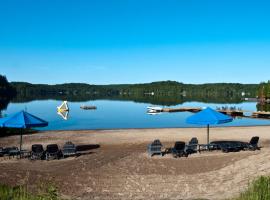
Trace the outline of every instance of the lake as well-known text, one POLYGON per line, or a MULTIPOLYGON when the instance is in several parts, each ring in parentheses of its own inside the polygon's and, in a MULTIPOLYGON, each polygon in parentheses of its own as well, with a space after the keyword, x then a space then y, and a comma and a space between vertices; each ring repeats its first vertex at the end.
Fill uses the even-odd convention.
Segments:
MULTIPOLYGON (((136 103, 132 101, 102 100, 98 100, 82 102, 70 102, 68 103, 70 110, 68 114, 68 119, 64 120, 61 116, 57 114, 56 107, 62 103, 61 101, 53 100, 38 100, 25 103, 9 103, 7 109, 1 112, 5 116, 12 114, 21 110, 25 110, 49 122, 49 126, 40 129, 43 130, 68 130, 91 129, 109 129, 132 128, 157 128, 180 127, 196 127, 198 126, 185 123, 186 117, 193 115, 193 113, 187 112, 163 113, 156 115, 150 115, 146 113, 146 107, 150 105, 149 103, 136 103), (84 104, 85 105, 94 105, 98 108, 95 110, 84 110, 79 107, 84 104)), ((224 106, 234 106, 242 108, 243 110, 256 111, 256 102, 246 102, 235 104, 225 104, 205 103, 193 101, 195 102, 188 102, 170 107, 206 107, 208 106, 214 108, 224 106)), ((270 125, 270 120, 266 120, 241 118, 235 118, 231 123, 219 125, 217 126, 241 126, 264 125, 270 125)))

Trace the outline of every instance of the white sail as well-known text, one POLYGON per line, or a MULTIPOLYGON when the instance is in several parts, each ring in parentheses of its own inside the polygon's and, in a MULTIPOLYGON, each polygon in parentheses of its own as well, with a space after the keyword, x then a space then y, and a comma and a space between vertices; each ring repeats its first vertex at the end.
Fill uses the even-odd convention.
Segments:
POLYGON ((63 103, 61 105, 57 107, 58 111, 63 111, 61 112, 65 111, 69 111, 69 107, 68 106, 67 101, 63 101, 63 103))

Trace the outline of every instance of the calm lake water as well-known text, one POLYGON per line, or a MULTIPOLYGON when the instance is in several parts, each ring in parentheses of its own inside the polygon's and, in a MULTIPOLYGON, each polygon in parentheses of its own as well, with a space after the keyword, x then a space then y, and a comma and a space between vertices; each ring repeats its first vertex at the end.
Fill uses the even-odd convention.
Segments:
MULTIPOLYGON (((1 111, 6 116, 21 110, 25 110, 49 122, 49 126, 40 129, 43 130, 67 130, 90 129, 106 129, 129 128, 154 128, 177 127, 197 127, 197 126, 184 123, 187 117, 194 114, 189 112, 163 113, 156 115, 150 115, 146 113, 146 107, 150 105, 147 103, 137 103, 130 101, 99 100, 83 102, 69 102, 69 106, 70 110, 66 121, 61 116, 57 114, 56 107, 62 103, 61 101, 51 100, 40 100, 24 103, 10 103, 6 110, 1 111), (89 105, 93 105, 97 106, 97 110, 84 110, 80 109, 80 104, 89 105)), ((256 103, 252 102, 246 102, 238 104, 219 104, 195 102, 186 102, 172 107, 206 107, 208 106, 214 108, 224 106, 233 106, 240 107, 244 110, 256 111, 256 103)), ((264 125, 270 125, 270 120, 249 119, 243 118, 242 119, 236 118, 231 123, 220 125, 223 126, 241 126, 264 125)))

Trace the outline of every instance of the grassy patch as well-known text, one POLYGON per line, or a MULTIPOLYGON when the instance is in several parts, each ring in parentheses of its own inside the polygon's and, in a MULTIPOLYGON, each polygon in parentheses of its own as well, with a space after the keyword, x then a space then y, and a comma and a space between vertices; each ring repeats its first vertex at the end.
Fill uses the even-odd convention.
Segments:
POLYGON ((245 192, 241 193, 239 197, 234 199, 235 200, 270 200, 270 177, 267 177, 261 176, 250 184, 249 188, 245 192))
POLYGON ((43 185, 38 193, 39 194, 34 195, 28 192, 25 186, 20 186, 12 187, 5 185, 0 184, 0 199, 3 200, 60 200, 57 191, 55 187, 51 185, 47 185, 45 189, 43 185))

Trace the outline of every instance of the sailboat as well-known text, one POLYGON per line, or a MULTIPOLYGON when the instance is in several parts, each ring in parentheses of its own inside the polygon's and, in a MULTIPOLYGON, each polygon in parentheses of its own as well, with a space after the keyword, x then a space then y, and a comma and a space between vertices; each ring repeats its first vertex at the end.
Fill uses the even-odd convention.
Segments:
POLYGON ((69 111, 69 107, 68 106, 67 101, 63 101, 61 105, 57 107, 57 111, 60 112, 62 112, 69 111))

